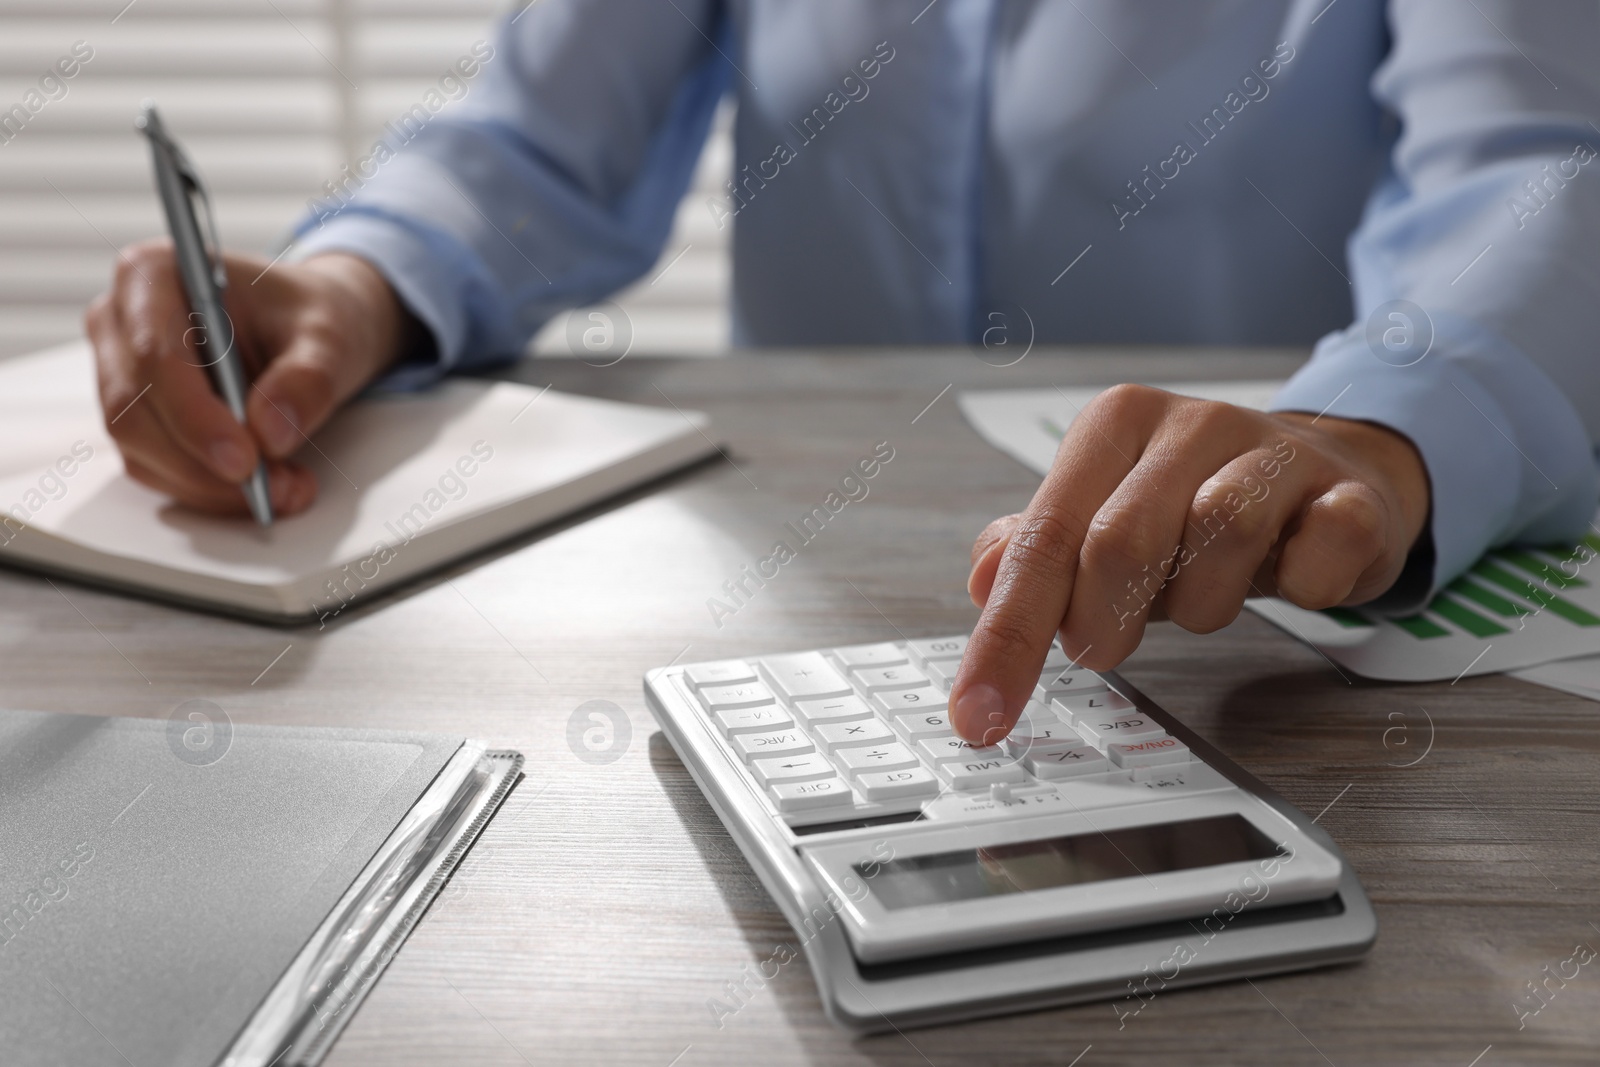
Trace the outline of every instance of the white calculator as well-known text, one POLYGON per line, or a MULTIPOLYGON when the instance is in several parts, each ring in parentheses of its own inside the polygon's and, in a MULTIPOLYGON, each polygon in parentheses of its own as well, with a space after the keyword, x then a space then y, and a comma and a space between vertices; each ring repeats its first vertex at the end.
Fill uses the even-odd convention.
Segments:
POLYGON ((797 934, 831 1019, 862 1032, 1096 999, 1125 999, 1134 1007, 1166 988, 1356 960, 1377 936, 1371 904, 1335 843, 1307 817, 1226 759, 1112 672, 1089 672, 1053 648, 1023 717, 1002 744, 976 748, 953 733, 947 718, 947 694, 967 641, 960 636, 834 648, 666 667, 645 676, 645 698, 663 730, 797 934))

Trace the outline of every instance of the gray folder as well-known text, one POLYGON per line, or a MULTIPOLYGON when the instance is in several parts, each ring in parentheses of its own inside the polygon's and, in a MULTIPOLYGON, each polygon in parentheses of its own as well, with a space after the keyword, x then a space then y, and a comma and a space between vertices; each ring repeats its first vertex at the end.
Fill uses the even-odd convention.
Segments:
POLYGON ((523 757, 455 737, 384 731, 230 725, 213 705, 193 701, 168 721, 0 711, 0 1051, 5 1064, 140 1067, 259 1067, 317 1063, 517 777, 523 757))

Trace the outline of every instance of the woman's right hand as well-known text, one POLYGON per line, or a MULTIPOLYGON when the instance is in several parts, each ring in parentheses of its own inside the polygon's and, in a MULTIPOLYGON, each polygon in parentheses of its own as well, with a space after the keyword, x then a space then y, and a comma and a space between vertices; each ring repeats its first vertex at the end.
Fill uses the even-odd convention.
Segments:
POLYGON ((96 298, 85 315, 86 331, 94 349, 103 414, 130 477, 199 510, 230 515, 249 513, 240 486, 265 457, 274 512, 285 517, 307 509, 317 495, 316 479, 306 467, 290 458, 336 409, 392 364, 421 328, 376 269, 360 257, 339 253, 322 254, 299 263, 270 265, 260 257, 224 254, 228 280, 224 298, 251 384, 242 425, 215 391, 193 343, 200 333, 187 303, 170 240, 134 244, 121 251, 110 290, 96 298))

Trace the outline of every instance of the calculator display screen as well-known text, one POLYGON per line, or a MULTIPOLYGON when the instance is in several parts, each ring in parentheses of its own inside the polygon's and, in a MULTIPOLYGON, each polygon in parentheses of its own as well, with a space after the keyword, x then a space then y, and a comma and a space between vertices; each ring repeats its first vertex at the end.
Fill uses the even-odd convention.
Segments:
POLYGON ((961 901, 1269 858, 1280 854, 1275 844, 1240 814, 1231 814, 1173 823, 1157 824, 895 859, 854 868, 883 907, 891 910, 961 901))

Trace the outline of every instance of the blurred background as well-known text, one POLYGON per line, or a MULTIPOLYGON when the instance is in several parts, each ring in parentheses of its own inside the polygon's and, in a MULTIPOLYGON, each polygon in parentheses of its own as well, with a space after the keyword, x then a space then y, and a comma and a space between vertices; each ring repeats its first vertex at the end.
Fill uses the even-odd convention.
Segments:
MULTIPOLYGON (((146 147, 132 125, 140 100, 152 97, 210 184, 225 245, 271 256, 325 182, 336 178, 342 166, 368 154, 378 129, 413 105, 473 43, 490 38, 493 19, 517 4, 484 0, 12 0, 0 0, 0 118, 39 84, 40 77, 81 40, 94 54, 65 88, 0 145, 0 358, 78 337, 83 307, 106 285, 118 246, 164 233, 146 147)), ((729 174, 731 111, 724 107, 659 263, 616 301, 632 320, 634 355, 716 355, 726 351, 729 229, 718 231, 704 202, 729 174)), ((538 354, 569 356, 564 316, 557 316, 533 342, 538 354)))

